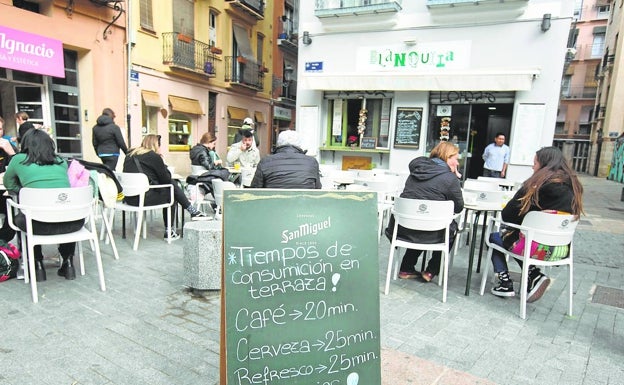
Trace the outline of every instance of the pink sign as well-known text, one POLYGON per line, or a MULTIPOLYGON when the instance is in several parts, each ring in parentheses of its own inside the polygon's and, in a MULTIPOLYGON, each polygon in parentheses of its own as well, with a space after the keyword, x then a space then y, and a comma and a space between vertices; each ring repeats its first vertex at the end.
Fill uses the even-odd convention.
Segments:
POLYGON ((8 68, 33 73, 63 78, 65 77, 63 48, 61 41, 0 26, 0 67, 8 68))

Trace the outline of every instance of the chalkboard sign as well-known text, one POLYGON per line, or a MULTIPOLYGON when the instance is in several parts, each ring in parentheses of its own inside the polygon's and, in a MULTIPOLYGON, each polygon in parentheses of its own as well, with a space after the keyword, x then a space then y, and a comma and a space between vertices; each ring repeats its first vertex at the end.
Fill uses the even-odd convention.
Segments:
POLYGON ((419 146, 422 117, 423 108, 411 108, 397 107, 396 114, 396 120, 394 140, 394 147, 405 147, 418 148, 419 146))
POLYGON ((374 137, 362 137, 360 145, 361 150, 362 149, 375 149, 377 145, 377 139, 374 137))
POLYGON ((379 273, 377 223, 377 198, 374 192, 246 189, 225 191, 223 208, 224 246, 221 343, 222 349, 221 384, 234 385, 261 384, 316 385, 381 384, 381 372, 379 321, 379 273))

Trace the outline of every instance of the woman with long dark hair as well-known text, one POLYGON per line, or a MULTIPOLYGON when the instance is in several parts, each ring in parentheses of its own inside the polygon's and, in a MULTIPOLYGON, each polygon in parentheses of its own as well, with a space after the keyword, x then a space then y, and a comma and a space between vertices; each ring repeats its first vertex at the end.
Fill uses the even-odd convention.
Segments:
MULTIPOLYGON (((21 152, 12 157, 3 179, 6 190, 16 193, 23 187, 34 188, 69 188, 70 184, 67 172, 68 167, 67 162, 56 154, 54 141, 46 132, 38 129, 31 129, 21 139, 21 152)), ((78 231, 83 225, 85 220, 56 223, 46 223, 33 221, 33 234, 44 235, 64 234, 78 231)), ((58 248, 63 260, 61 267, 58 271, 58 275, 62 276, 69 280, 75 279, 75 271, 73 260, 75 249, 75 242, 59 244, 58 248)), ((34 247, 36 272, 36 281, 43 281, 47 279, 43 263, 43 256, 40 244, 34 247)), ((15 219, 15 224, 21 229, 25 231, 26 226, 25 219, 22 214, 18 214, 15 219)))
MULTIPOLYGON (((509 223, 521 224, 526 214, 531 211, 539 211, 550 210, 574 215, 577 219, 583 213, 582 200, 583 188, 576 174, 569 166, 560 149, 556 147, 544 147, 536 152, 533 168, 534 172, 532 176, 528 178, 502 211, 502 220, 509 223)), ((498 275, 499 282, 491 291, 494 295, 505 297, 514 296, 513 283, 509 276, 507 263, 503 254, 493 249, 492 258, 494 270, 498 275)), ((529 270, 527 290, 528 290, 527 302, 537 301, 544 293, 550 283, 550 279, 532 264, 529 270)), ((491 235, 490 241, 510 249, 519 238, 519 231, 510 228, 491 235)), ((523 262, 516 260, 521 267, 523 262)))

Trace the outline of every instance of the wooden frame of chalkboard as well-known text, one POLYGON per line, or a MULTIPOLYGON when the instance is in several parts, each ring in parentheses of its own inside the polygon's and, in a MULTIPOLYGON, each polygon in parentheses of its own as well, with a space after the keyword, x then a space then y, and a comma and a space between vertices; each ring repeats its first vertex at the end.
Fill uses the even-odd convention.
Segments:
POLYGON ((419 107, 397 107, 396 111, 394 139, 394 147, 414 148, 419 149, 420 135, 422 122, 423 108, 419 107))
POLYGON ((377 138, 373 137, 362 137, 361 140, 360 145, 360 149, 375 149, 377 146, 377 138))

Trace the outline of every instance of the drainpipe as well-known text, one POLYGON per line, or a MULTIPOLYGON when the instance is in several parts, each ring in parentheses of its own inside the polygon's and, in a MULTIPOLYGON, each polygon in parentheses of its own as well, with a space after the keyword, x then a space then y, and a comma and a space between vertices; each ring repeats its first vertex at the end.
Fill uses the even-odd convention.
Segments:
POLYGON ((131 89, 131 82, 132 62, 131 55, 133 43, 131 40, 132 32, 132 24, 131 20, 132 12, 132 0, 126 0, 126 13, 127 17, 126 22, 126 39, 127 61, 127 87, 126 92, 127 132, 127 144, 129 149, 131 146, 131 110, 130 112, 131 105, 130 101, 131 89))

